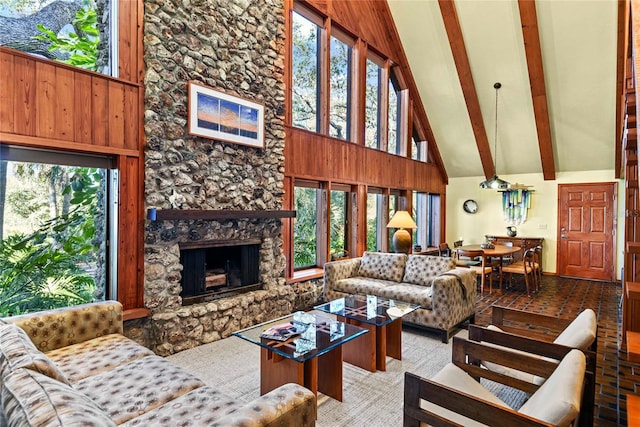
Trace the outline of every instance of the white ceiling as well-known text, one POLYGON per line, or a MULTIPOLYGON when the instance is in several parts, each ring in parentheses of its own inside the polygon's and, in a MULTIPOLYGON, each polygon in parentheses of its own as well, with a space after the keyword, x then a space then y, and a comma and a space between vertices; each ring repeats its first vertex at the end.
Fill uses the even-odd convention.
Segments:
MULTIPOLYGON (((556 172, 614 169, 615 149, 617 12, 617 0, 537 0, 536 4, 552 141, 556 172)), ((542 173, 542 168, 517 0, 454 0, 489 143, 494 159, 495 127, 495 82, 503 83, 499 93, 496 167, 498 174, 542 173)), ((388 0, 389 5, 449 178, 484 175, 472 127, 437 0, 388 0)))

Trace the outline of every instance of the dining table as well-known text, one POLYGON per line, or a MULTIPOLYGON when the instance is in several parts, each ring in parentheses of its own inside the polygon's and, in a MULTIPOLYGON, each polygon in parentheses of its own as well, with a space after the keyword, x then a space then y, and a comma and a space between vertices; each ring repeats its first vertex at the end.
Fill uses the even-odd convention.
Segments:
POLYGON ((502 291, 502 271, 503 257, 516 253, 521 251, 522 248, 517 246, 511 246, 496 244, 491 248, 484 248, 479 244, 472 244, 468 245, 464 245, 455 249, 459 249, 473 251, 482 250, 485 256, 493 258, 500 258, 499 267, 499 272, 500 288, 502 291))

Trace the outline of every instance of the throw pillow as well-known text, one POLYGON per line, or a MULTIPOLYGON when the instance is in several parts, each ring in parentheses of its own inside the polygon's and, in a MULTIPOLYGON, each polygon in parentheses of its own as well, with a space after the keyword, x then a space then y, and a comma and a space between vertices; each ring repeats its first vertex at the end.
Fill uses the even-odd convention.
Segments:
POLYGON ((407 257, 407 254, 369 252, 365 252, 362 257, 359 268, 358 276, 399 282, 402 280, 407 257))
POLYGON ((19 326, 12 324, 7 325, 0 325, 0 378, 4 377, 11 372, 19 368, 27 368, 38 372, 57 380, 68 384, 67 378, 51 360, 43 353, 39 351, 31 341, 27 334, 19 326))
POLYGON ((421 255, 410 255, 407 259, 404 275, 402 282, 416 284, 426 286, 431 286, 432 281, 441 274, 455 268, 455 262, 453 258, 435 256, 421 255))
POLYGON ((8 426, 36 426, 40 427, 77 426, 93 426, 108 427, 116 425, 92 400, 65 384, 31 370, 20 368, 6 375, 0 398, 6 415, 8 426))

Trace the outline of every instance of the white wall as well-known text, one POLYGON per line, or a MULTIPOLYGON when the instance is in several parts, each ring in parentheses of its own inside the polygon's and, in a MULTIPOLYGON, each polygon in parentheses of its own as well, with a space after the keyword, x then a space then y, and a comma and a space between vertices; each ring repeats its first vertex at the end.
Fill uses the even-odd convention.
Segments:
MULTIPOLYGON (((527 220, 524 224, 516 226, 518 231, 517 235, 523 237, 544 237, 543 264, 545 272, 556 273, 558 208, 557 210, 558 184, 571 183, 618 182, 616 252, 617 256, 616 265, 617 278, 620 279, 623 265, 624 231, 624 181, 615 179, 613 170, 589 171, 556 173, 556 181, 544 181, 542 174, 499 175, 512 184, 532 185, 534 190, 527 220)), ((450 178, 447 188, 446 240, 451 247, 454 240, 463 239, 465 244, 478 244, 484 242, 484 234, 506 235, 507 222, 503 221, 501 192, 479 188, 479 184, 485 177, 465 177, 463 178, 450 178), (466 199, 474 199, 478 204, 478 211, 474 214, 467 214, 461 207, 466 199)))

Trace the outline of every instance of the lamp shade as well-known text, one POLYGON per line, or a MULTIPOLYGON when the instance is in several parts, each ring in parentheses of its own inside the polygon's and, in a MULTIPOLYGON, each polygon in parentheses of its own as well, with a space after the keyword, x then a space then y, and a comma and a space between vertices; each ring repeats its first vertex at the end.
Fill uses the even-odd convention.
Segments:
POLYGON ((396 211, 394 215, 391 219, 387 225, 387 228, 393 228, 414 229, 418 228, 415 222, 407 211, 396 211))

